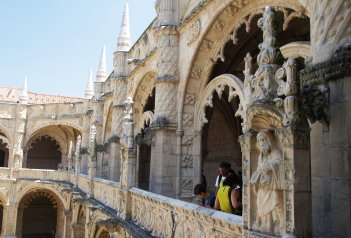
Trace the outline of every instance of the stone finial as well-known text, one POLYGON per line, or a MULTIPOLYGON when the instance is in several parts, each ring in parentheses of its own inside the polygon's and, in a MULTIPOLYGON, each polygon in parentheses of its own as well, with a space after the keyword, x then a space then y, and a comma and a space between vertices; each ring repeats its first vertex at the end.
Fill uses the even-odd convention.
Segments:
POLYGON ((19 102, 22 104, 28 104, 29 99, 28 97, 27 82, 27 77, 25 77, 24 84, 19 97, 19 102))
POLYGON ((90 69, 89 74, 89 76, 86 90, 85 91, 85 98, 87 99, 91 99, 94 95, 94 90, 92 76, 92 69, 90 69))
POLYGON ((128 3, 125 4, 125 5, 122 22, 120 30, 120 32, 117 43, 117 51, 127 52, 130 50, 131 46, 130 28, 129 21, 129 10, 128 3))
POLYGON ((96 77, 96 82, 105 82, 107 78, 107 74, 106 59, 106 49, 105 45, 103 45, 101 55, 100 62, 98 70, 96 77))

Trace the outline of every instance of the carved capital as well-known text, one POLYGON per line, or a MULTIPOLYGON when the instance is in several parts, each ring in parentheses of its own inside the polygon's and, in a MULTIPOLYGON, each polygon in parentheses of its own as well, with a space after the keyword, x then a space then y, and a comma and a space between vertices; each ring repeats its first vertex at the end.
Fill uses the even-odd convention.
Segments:
POLYGON ((251 133, 247 133, 238 137, 240 138, 238 140, 241 146, 241 148, 242 152, 249 152, 251 149, 251 139, 254 135, 251 133))

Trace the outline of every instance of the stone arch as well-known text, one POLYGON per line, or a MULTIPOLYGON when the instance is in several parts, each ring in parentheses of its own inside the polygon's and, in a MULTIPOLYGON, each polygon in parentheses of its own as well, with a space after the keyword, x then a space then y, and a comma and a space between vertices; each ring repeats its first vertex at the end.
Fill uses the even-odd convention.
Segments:
POLYGON ((109 218, 107 215, 100 213, 102 212, 96 211, 93 214, 93 216, 90 223, 89 224, 89 238, 99 238, 99 235, 105 231, 106 233, 106 229, 102 226, 99 225, 99 221, 101 221, 105 220, 109 218))
MULTIPOLYGON (((277 0, 262 1, 247 2, 237 1, 216 1, 212 9, 216 9, 218 11, 211 12, 210 20, 204 19, 204 29, 195 47, 195 51, 189 63, 191 66, 186 73, 186 80, 180 84, 179 89, 180 100, 179 107, 179 111, 183 112, 186 101, 188 95, 195 92, 189 92, 188 88, 196 88, 197 90, 195 98, 199 97, 200 92, 202 92, 206 86, 214 62, 214 58, 220 56, 221 48, 225 45, 228 40, 228 38, 222 35, 228 36, 237 28, 248 21, 251 13, 257 14, 258 10, 263 9, 266 5, 278 6, 282 8, 288 8, 294 11, 309 15, 308 9, 305 1, 293 0, 283 1, 277 0), (218 34, 219 31, 222 34, 218 34)), ((178 116, 182 116, 182 112, 178 116)), ((182 121, 180 117, 178 121, 182 121)))
POLYGON ((68 122, 60 120, 54 120, 56 121, 51 121, 38 123, 38 125, 36 125, 28 130, 27 133, 27 134, 31 135, 40 130, 47 127, 54 126, 59 126, 57 127, 64 126, 69 127, 74 129, 80 132, 83 131, 83 127, 77 123, 68 122))
POLYGON ((80 206, 77 214, 77 223, 82 224, 86 223, 85 222, 85 218, 86 214, 85 215, 86 211, 85 213, 85 208, 84 206, 80 206))
POLYGON ((16 192, 15 203, 15 204, 19 205, 19 204, 24 197, 31 192, 40 190, 47 191, 56 197, 59 204, 63 206, 64 209, 69 210, 70 204, 68 200, 63 196, 61 191, 57 190, 55 187, 51 186, 48 184, 30 184, 23 189, 19 191, 16 192))
POLYGON ((45 234, 45 236, 55 235, 55 237, 61 237, 64 232, 64 218, 65 202, 60 197, 54 189, 39 187, 37 186, 36 188, 28 189, 19 197, 18 204, 17 220, 16 233, 17 237, 22 237, 23 234, 41 236, 45 234))
POLYGON ((0 127, 0 135, 3 134, 3 138, 4 136, 7 140, 9 145, 12 145, 12 138, 8 135, 10 135, 7 130, 8 129, 4 128, 1 124, 0 127))
POLYGON ((140 120, 143 113, 143 110, 149 96, 151 94, 154 87, 154 83, 156 75, 156 73, 152 72, 147 72, 142 78, 138 83, 138 84, 135 88, 134 92, 132 95, 133 100, 134 104, 133 103, 134 112, 134 116, 136 124, 139 123, 139 119, 140 120))
POLYGON ((74 206, 74 210, 73 214, 74 216, 72 219, 72 225, 73 237, 85 237, 85 225, 86 221, 85 210, 86 210, 85 206, 79 203, 75 203, 74 206))
MULTIPOLYGON (((24 150, 25 154, 23 164, 25 168, 27 165, 28 156, 31 150, 33 150, 32 146, 36 142, 44 139, 42 138, 48 138, 50 137, 59 144, 59 151, 62 153, 59 156, 55 151, 56 157, 60 156, 60 159, 57 158, 57 160, 60 160, 57 164, 58 167, 63 168, 67 167, 68 163, 68 153, 70 142, 73 142, 73 146, 75 144, 78 136, 82 133, 73 127, 66 126, 62 125, 57 126, 49 126, 43 127, 35 131, 31 134, 29 134, 26 140, 24 150)), ((53 145, 49 148, 54 149, 53 145)), ((39 155, 43 152, 38 151, 39 155)), ((51 143, 45 143, 49 145, 51 143)), ((50 168, 53 169, 55 168, 50 168)))
POLYGON ((225 88, 228 87, 229 89, 229 94, 228 101, 231 101, 235 97, 239 97, 240 102, 238 111, 234 115, 243 117, 243 106, 242 102, 244 102, 244 96, 243 85, 242 81, 235 76, 230 74, 226 74, 217 77, 210 82, 205 89, 201 97, 196 105, 195 114, 195 130, 200 131, 202 127, 207 121, 205 114, 205 108, 208 106, 213 108, 212 98, 213 100, 213 93, 216 92, 220 98, 225 88))
POLYGON ((104 228, 102 227, 98 227, 95 232, 95 236, 94 234, 93 238, 109 238, 110 236, 109 232, 104 228))
POLYGON ((135 127, 135 131, 136 133, 140 133, 142 129, 143 129, 145 125, 150 125, 150 122, 151 124, 154 118, 154 115, 152 111, 147 111, 143 113, 140 118, 138 122, 135 127))
POLYGON ((300 57, 304 59, 306 59, 312 56, 312 50, 310 45, 309 42, 293 42, 280 47, 280 50, 284 58, 288 58, 295 59, 300 57))

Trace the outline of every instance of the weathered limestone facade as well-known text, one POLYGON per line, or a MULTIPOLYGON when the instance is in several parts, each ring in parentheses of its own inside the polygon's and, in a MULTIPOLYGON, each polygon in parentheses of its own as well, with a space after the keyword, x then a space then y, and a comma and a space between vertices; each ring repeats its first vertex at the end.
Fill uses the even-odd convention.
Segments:
POLYGON ((84 99, 27 93, 27 80, 22 90, 0 87, 0 168, 0 205, 1 237, 37 237, 50 236, 71 238, 140 237, 351 237, 351 42, 351 0, 158 0, 155 4, 157 17, 133 46, 130 41, 129 10, 126 4, 114 55, 113 72, 106 72, 106 49, 103 47, 95 82, 90 72, 84 99), (212 190, 220 161, 230 162, 235 171, 243 176, 243 217, 204 208, 188 202, 193 200, 193 188, 200 180, 202 172, 207 176, 208 190, 212 190))

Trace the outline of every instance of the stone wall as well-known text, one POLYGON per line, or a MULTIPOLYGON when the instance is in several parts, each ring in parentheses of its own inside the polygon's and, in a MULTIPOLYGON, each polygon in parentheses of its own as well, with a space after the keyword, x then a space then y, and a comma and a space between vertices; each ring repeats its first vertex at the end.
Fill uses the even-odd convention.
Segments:
POLYGON ((351 216, 350 212, 351 206, 350 168, 351 164, 351 128, 350 123, 351 119, 350 115, 351 101, 350 93, 351 87, 351 77, 346 77, 345 79, 334 81, 329 83, 331 95, 330 100, 329 113, 332 115, 328 130, 321 124, 316 122, 312 127, 311 136, 312 149, 311 153, 312 161, 312 181, 313 203, 313 222, 314 236, 343 236, 345 233, 351 235, 351 216))

